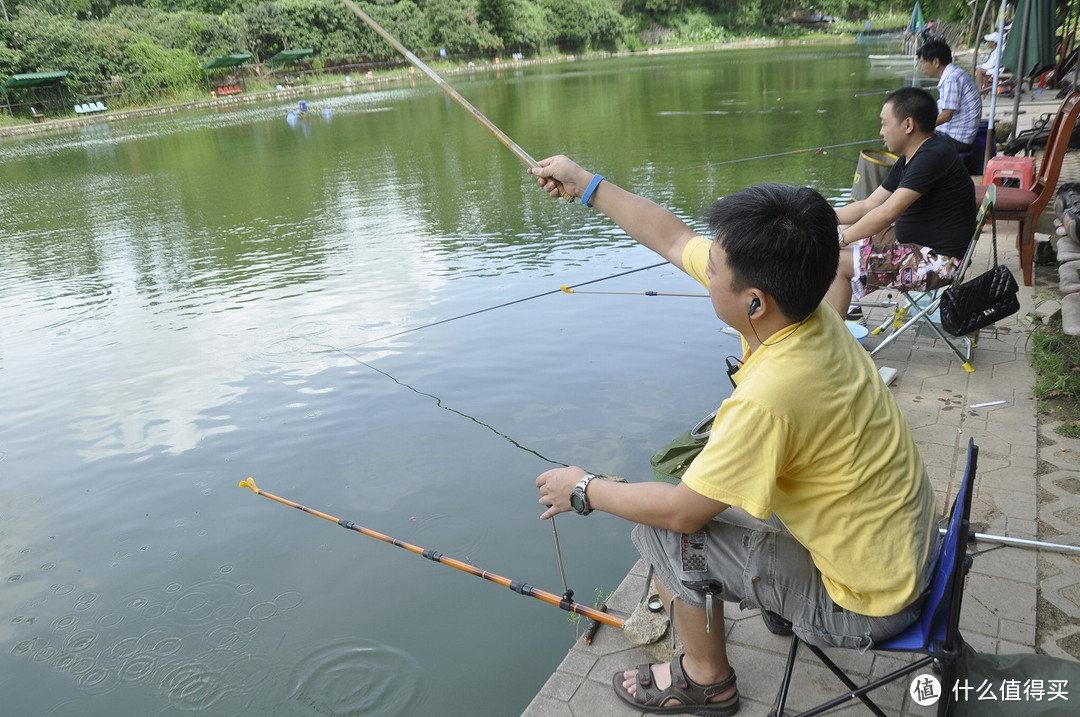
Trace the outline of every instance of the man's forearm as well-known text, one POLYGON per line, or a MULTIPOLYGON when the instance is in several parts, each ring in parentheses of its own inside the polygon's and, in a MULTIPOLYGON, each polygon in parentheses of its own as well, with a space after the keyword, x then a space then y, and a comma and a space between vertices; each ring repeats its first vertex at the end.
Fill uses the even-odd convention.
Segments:
POLYGON ((682 268, 682 249, 695 233, 688 225, 668 210, 652 201, 629 192, 606 180, 595 189, 591 204, 615 221, 624 231, 637 241, 682 268))

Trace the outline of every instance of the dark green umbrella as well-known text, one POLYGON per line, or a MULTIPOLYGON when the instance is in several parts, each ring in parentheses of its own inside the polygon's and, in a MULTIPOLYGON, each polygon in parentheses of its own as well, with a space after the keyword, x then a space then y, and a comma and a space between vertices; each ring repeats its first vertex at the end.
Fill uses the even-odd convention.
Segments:
POLYGON ((1010 70, 1018 77, 1032 77, 1056 65, 1055 41, 1054 0, 1017 0, 1013 24, 1001 53, 1001 66, 1010 70), (1023 63, 1019 61, 1023 47, 1023 63), (1030 14, 1026 7, 1030 2, 1030 14), (1022 21, 1027 16, 1027 23, 1022 21))

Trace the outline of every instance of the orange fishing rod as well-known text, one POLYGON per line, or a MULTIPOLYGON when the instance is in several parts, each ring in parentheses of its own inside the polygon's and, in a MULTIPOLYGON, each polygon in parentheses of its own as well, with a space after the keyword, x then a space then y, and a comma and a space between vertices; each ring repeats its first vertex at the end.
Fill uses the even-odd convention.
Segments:
POLYGON ((585 606, 570 599, 566 596, 561 597, 553 593, 538 589, 521 581, 512 580, 478 568, 470 564, 444 555, 436 551, 416 546, 345 520, 304 506, 289 500, 259 489, 251 477, 239 483, 239 487, 248 488, 257 495, 262 496, 312 515, 337 524, 348 529, 404 549, 431 560, 498 584, 520 594, 532 597, 565 610, 620 629, 624 627, 625 620, 597 609, 585 606))

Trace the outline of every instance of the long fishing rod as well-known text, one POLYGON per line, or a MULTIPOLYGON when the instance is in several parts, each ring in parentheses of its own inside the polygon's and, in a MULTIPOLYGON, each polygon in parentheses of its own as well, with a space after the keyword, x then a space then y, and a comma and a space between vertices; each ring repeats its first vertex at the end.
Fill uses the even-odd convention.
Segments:
MULTIPOLYGON (((351 0, 342 0, 348 8, 407 59, 411 63, 423 72, 454 100, 467 110, 519 158, 530 167, 539 167, 539 163, 485 116, 428 66, 351 0)), ((560 193, 569 203, 575 198, 563 190, 560 184, 560 193)))
POLYGON ((375 539, 404 549, 428 559, 498 584, 520 594, 535 598, 565 610, 620 629, 624 628, 625 620, 597 609, 582 605, 566 597, 538 589, 524 582, 510 579, 481 569, 463 561, 448 557, 437 551, 416 546, 348 521, 304 506, 287 499, 259 489, 251 477, 239 483, 239 487, 248 488, 257 495, 268 498, 284 505, 289 506, 375 539))
POLYGON ((687 171, 721 166, 726 165, 800 154, 811 152, 823 154, 827 154, 825 150, 875 142, 880 142, 880 137, 831 145, 812 147, 789 151, 721 161, 704 163, 674 171, 687 171))
POLYGON ((355 345, 357 347, 401 336, 410 333, 501 308, 562 292, 568 288, 572 289, 578 287, 597 283, 662 266, 669 263, 666 261, 587 281, 553 290, 514 300, 440 320, 365 341, 355 345))

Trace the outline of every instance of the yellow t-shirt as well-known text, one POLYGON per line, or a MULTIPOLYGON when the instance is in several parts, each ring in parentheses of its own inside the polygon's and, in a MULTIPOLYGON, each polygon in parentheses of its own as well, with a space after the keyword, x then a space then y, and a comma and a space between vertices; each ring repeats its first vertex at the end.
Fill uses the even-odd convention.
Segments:
MULTIPOLYGON (((866 616, 889 616, 908 605, 920 594, 932 544, 936 543, 936 512, 934 495, 907 422, 869 357, 830 306, 823 302, 797 330, 788 327, 767 338, 753 354, 744 354, 742 365, 734 377, 738 387, 718 410, 707 445, 687 469, 682 482, 699 494, 740 508, 763 520, 776 514, 792 534, 809 551, 835 604, 866 616)), ((710 241, 697 237, 684 249, 683 262, 689 274, 707 286, 705 269, 710 241)))

